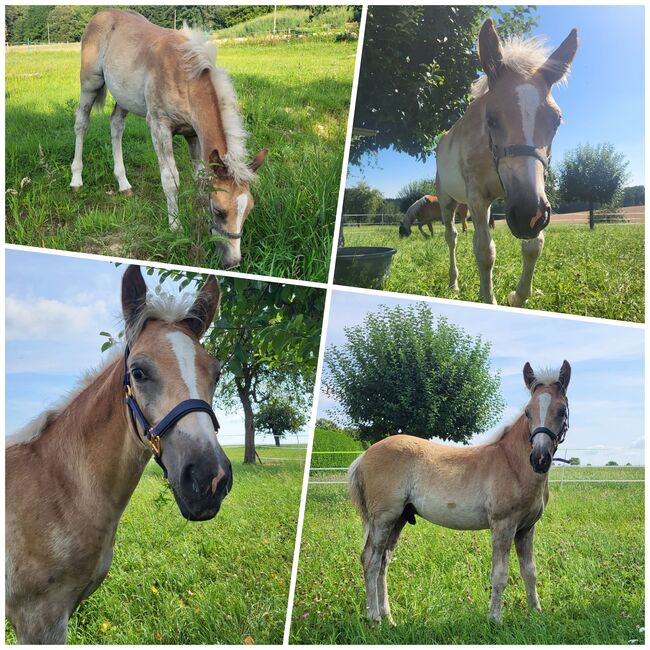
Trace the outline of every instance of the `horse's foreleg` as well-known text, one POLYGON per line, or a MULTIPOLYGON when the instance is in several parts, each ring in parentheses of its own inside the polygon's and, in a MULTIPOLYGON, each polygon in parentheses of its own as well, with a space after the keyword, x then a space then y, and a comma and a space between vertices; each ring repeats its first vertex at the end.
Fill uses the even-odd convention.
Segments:
POLYGON ((457 232, 455 224, 455 214, 457 203, 450 199, 444 205, 441 201, 441 217, 445 227, 445 239, 448 245, 450 258, 449 281, 449 289, 453 291, 458 291, 458 272, 456 260, 456 248, 457 232))
POLYGON ((430 232, 431 238, 433 238, 434 233, 433 224, 432 222, 428 224, 428 228, 430 232))
POLYGON ((541 611, 541 607, 536 588, 536 567, 533 550, 534 548, 534 533, 535 529, 534 526, 524 531, 519 531, 515 537, 515 545, 519 561, 520 571, 525 587, 528 605, 532 610, 541 611))
POLYGON ((388 538, 383 552, 377 588, 378 592, 378 603, 381 616, 385 616, 391 625, 396 625, 391 614, 387 585, 387 572, 392 556, 395 547, 399 538, 399 536, 406 523, 406 519, 400 517, 393 526, 388 538))
POLYGON ((104 85, 103 78, 93 76, 88 81, 82 82, 79 105, 75 114, 75 152, 73 161, 71 165, 72 177, 70 187, 74 190, 79 190, 83 184, 82 180, 83 162, 83 147, 84 139, 89 123, 89 116, 93 105, 104 85))
POLYGON ((471 211, 473 218, 474 227, 473 246, 479 274, 480 282, 480 290, 479 294, 482 301, 489 304, 496 304, 493 289, 492 273, 496 255, 496 248, 491 236, 488 225, 489 215, 489 207, 472 205, 471 211))
POLYGON ((162 187, 166 197, 170 229, 174 231, 180 229, 180 223, 178 217, 177 197, 179 185, 179 176, 173 153, 173 137, 171 129, 167 121, 149 113, 146 118, 150 128, 152 139, 159 163, 162 187))
POLYGON ((509 556, 514 537, 515 532, 508 524, 500 524, 492 526, 492 561, 491 584, 491 593, 489 613, 489 618, 497 622, 501 620, 501 614, 503 595, 508 578, 509 568, 509 556))
POLYGON ((425 232, 422 224, 418 224, 418 228, 422 235, 425 239, 429 238, 429 237, 425 232))
POLYGON ((199 179, 205 167, 204 163, 201 159, 201 148, 198 136, 186 136, 186 140, 188 144, 195 180, 199 179))
POLYGON ((523 262, 521 278, 515 291, 511 292, 508 297, 508 304, 515 307, 522 307, 532 292, 532 285, 533 275, 537 261, 542 252, 544 244, 544 234, 542 230, 534 239, 522 240, 521 246, 523 262))
POLYGON ((114 174, 118 182, 119 191, 129 197, 132 193, 132 187, 126 176, 122 148, 122 138, 125 126, 125 120, 128 112, 116 103, 110 119, 113 156, 114 160, 114 174))
POLYGON ((50 601, 42 602, 38 598, 29 608, 10 618, 15 630, 18 643, 22 645, 65 644, 67 639, 68 615, 57 610, 50 601))

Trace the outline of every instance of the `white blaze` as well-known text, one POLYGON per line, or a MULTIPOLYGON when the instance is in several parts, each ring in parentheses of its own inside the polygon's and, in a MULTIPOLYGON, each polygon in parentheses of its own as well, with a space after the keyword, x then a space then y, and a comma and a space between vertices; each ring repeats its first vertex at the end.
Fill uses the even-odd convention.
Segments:
MULTIPOLYGON (((538 88, 531 84, 522 84, 516 88, 516 92, 521 115, 523 136, 525 145, 535 146, 534 137, 536 116, 540 103, 540 94, 538 88)), ((543 189, 543 181, 540 183, 540 176, 537 172, 538 162, 535 158, 529 157, 527 160, 527 169, 531 185, 534 186, 540 194, 543 189)))
POLYGON ((539 397, 538 404, 539 402, 540 418, 540 426, 546 426, 546 421, 548 410, 551 400, 551 396, 547 393, 542 393, 539 397))
MULTIPOLYGON (((198 388, 196 366, 196 353, 195 344, 190 337, 179 331, 167 332, 167 337, 170 343, 178 364, 181 378, 187 388, 189 399, 201 399, 198 388)), ((187 423, 183 430, 188 433, 208 433, 212 435, 215 431, 208 413, 190 413, 180 421, 187 423)))
POLYGON ((246 208, 248 204, 248 196, 245 194, 241 194, 236 198, 237 208, 237 230, 240 231, 242 227, 246 208))

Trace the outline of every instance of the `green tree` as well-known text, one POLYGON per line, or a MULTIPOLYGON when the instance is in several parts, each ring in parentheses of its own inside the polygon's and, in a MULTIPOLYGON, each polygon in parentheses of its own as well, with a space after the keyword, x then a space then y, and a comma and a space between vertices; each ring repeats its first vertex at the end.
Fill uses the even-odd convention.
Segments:
POLYGON ((65 5, 57 6, 48 14, 48 21, 50 33, 50 40, 53 42, 76 42, 80 41, 86 26, 92 15, 92 7, 65 5))
POLYGON ((502 38, 515 34, 525 36, 537 23, 531 7, 516 7, 506 10, 494 6, 474 5, 452 6, 371 5, 368 10, 354 122, 355 127, 377 131, 376 136, 354 138, 351 145, 350 160, 356 164, 364 154, 391 147, 424 161, 432 153, 439 138, 463 113, 468 105, 470 85, 479 74, 479 61, 476 51, 476 41, 481 24, 490 14, 496 19, 498 31, 502 38))
POLYGON ((47 42, 47 22, 49 14, 54 7, 49 5, 28 5, 24 9, 16 19, 13 26, 14 34, 14 42, 23 43, 29 42, 34 43, 40 43, 47 42))
POLYGON ((618 466, 618 463, 615 461, 610 460, 610 461, 607 462, 605 466, 618 466))
POLYGON ((428 194, 432 195, 436 195, 435 183, 435 179, 421 179, 409 183, 401 188, 398 192, 396 197, 400 209, 404 214, 412 204, 423 196, 428 194))
POLYGON ((323 382, 326 392, 338 402, 345 420, 359 431, 359 439, 372 442, 400 432, 424 438, 437 438, 467 443, 472 436, 485 430, 495 423, 504 406, 500 391, 500 376, 490 374, 490 345, 479 337, 472 339, 465 331, 442 318, 435 319, 431 306, 421 303, 415 306, 390 308, 383 306, 380 311, 367 314, 362 325, 345 328, 346 343, 328 348, 323 382))
POLYGON ((306 419, 302 412, 296 409, 291 401, 283 397, 274 396, 259 405, 255 414, 257 429, 274 437, 276 446, 280 446, 280 440, 287 433, 296 433, 304 426, 306 419))
POLYGON ((593 146, 589 144, 579 146, 574 150, 567 153, 560 166, 558 174, 558 191, 563 201, 587 201, 589 212, 589 224, 591 229, 595 227, 594 216, 594 211, 596 204, 603 204, 614 203, 621 193, 628 176, 628 164, 623 154, 616 152, 612 144, 606 143, 593 146))
POLYGON ((579 458, 577 457, 572 457, 568 459, 569 461, 569 465, 575 466, 579 466, 581 463, 579 458))
POLYGON ((637 206, 645 204, 645 189, 643 185, 639 185, 637 186, 625 187, 623 191, 623 206, 637 206))
MULTIPOLYGON (((380 190, 370 187, 366 182, 360 182, 356 185, 345 189, 343 209, 344 214, 369 215, 377 214, 382 209, 384 202, 384 197, 380 190)), ((364 220, 360 217, 355 217, 354 220, 364 220)))

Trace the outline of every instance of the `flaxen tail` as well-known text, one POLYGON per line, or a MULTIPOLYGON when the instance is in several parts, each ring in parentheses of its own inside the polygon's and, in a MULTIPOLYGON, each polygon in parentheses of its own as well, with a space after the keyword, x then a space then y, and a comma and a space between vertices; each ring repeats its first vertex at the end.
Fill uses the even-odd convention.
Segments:
POLYGON ((359 470, 364 454, 363 454, 353 461, 348 470, 347 480, 349 492, 353 503, 361 515, 364 528, 364 540, 363 544, 364 548, 368 536, 369 528, 369 517, 362 478, 360 475, 359 470))
POLYGON ((105 83, 98 91, 94 101, 92 107, 95 111, 100 112, 104 110, 106 101, 107 88, 105 83))

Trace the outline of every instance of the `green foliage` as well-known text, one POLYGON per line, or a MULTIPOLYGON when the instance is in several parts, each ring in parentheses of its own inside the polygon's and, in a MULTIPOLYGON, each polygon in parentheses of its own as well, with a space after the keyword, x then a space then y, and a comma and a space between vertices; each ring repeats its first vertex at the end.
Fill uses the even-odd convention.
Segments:
MULTIPOLYGON (((533 293, 526 305, 532 309, 619 320, 645 322, 644 245, 644 228, 643 224, 613 225, 602 224, 593 232, 585 225, 552 225, 546 228, 544 250, 537 264, 533 282, 533 293)), ((386 286, 389 291, 477 302, 479 294, 479 278, 474 255, 470 222, 470 232, 467 236, 460 234, 457 240, 457 252, 460 291, 456 293, 448 289, 449 258, 447 245, 440 229, 436 230, 433 238, 428 240, 418 237, 400 240, 396 227, 364 227, 343 229, 347 246, 384 246, 396 248, 386 286)), ((513 237, 503 222, 498 221, 492 233, 497 252, 494 280, 495 297, 500 305, 507 305, 507 295, 514 289, 521 275, 521 242, 513 237)))
MULTIPOLYGON (((384 204, 384 197, 380 190, 370 187, 367 183, 363 181, 354 186, 346 188, 344 196, 343 211, 346 214, 358 214, 369 215, 381 212, 384 204)), ((355 221, 360 220, 355 217, 355 221)))
POLYGON ((639 185, 637 186, 625 187, 623 191, 623 195, 622 206, 630 206, 645 205, 645 189, 643 185, 639 185))
POLYGON ((90 7, 64 5, 57 6, 49 13, 48 20, 50 31, 50 42, 58 43, 76 42, 80 41, 86 26, 93 13, 93 9, 90 7))
POLYGON ((417 200, 426 194, 436 196, 435 179, 421 179, 409 183, 399 190, 396 197, 400 210, 404 213, 417 200))
MULTIPOLYGON (((321 427, 317 424, 314 435, 311 464, 311 468, 324 468, 347 467, 364 449, 364 444, 349 432, 336 425, 332 426, 326 421, 327 426, 321 427)), ((327 474, 319 478, 329 480, 335 474, 320 472, 315 474, 327 474)))
POLYGON ((379 131, 375 137, 354 138, 349 159, 356 164, 363 154, 391 147, 424 161, 432 152, 439 138, 463 113, 468 105, 470 85, 479 73, 479 61, 476 52, 476 41, 480 25, 489 14, 495 16, 499 33, 503 38, 514 34, 525 36, 536 23, 531 7, 516 7, 506 10, 497 7, 473 5, 451 6, 371 5, 368 9, 365 38, 354 121, 354 126, 379 131))
MULTIPOLYGON (((310 485, 306 505, 296 587, 290 643, 304 645, 472 645, 522 645, 613 644, 645 644, 645 597, 644 484, 563 484, 550 484, 550 500, 536 529, 535 552, 542 613, 528 611, 515 551, 511 552, 502 624, 495 625, 487 621, 491 549, 489 531, 458 531, 431 525, 423 520, 403 530, 387 574, 391 608, 397 625, 370 626, 366 619, 366 602, 360 556, 364 536, 359 515, 352 505, 344 485, 310 485)), ((644 478, 644 469, 611 469, 573 468, 565 471, 572 478, 644 478)), ((313 480, 329 480, 329 472, 313 472, 313 480)), ((560 479, 564 468, 552 468, 551 479, 560 479)))
POLYGON ((12 11, 10 14, 10 19, 13 23, 11 30, 13 42, 24 43, 28 42, 32 43, 47 42, 47 26, 48 16, 54 7, 47 5, 29 5, 24 7, 20 7, 20 11, 12 11))
POLYGON ((569 464, 572 466, 580 466, 581 462, 580 463, 580 458, 576 457, 571 457, 567 460, 569 460, 569 464))
POLYGON ((255 414, 256 429, 264 433, 273 435, 276 439, 282 437, 287 433, 297 433, 306 422, 306 418, 299 410, 295 408, 292 402, 286 398, 277 396, 271 396, 271 398, 263 402, 259 405, 255 414))
POLYGON ((610 466, 613 467, 618 466, 618 464, 616 461, 610 460, 605 465, 605 466, 610 467, 610 466))
MULTIPOLYGON (((6 57, 6 239, 12 243, 215 269, 214 241, 207 228, 210 218, 194 181, 187 146, 182 137, 175 137, 174 151, 180 174, 179 217, 183 230, 171 233, 167 221, 166 204, 160 181, 160 171, 145 119, 132 115, 127 116, 123 150, 128 177, 134 188, 134 196, 126 198, 118 193, 113 171, 109 118, 113 100, 109 97, 106 112, 93 112, 85 142, 84 188, 78 194, 70 191, 70 166, 74 153, 74 114, 79 98, 79 48, 55 46, 30 50, 9 47, 6 57)), ((252 189, 256 204, 243 230, 241 272, 326 282, 336 212, 356 47, 355 42, 335 44, 332 40, 311 38, 271 44, 226 43, 219 46, 218 61, 232 76, 250 137, 247 145, 250 153, 267 146, 271 152, 252 189)))
POLYGON ((490 374, 489 359, 490 345, 479 337, 472 339, 465 331, 442 318, 436 320, 429 304, 420 303, 415 306, 380 307, 381 311, 367 314, 362 325, 345 328, 347 342, 341 347, 331 346, 326 353, 326 365, 323 384, 328 394, 338 401, 346 418, 359 432, 359 439, 372 442, 400 432, 428 439, 434 437, 466 443, 474 435, 484 431, 497 422, 504 405, 499 389, 501 377, 490 374))
POLYGON ((594 226, 593 213, 595 204, 606 204, 615 202, 621 193, 624 185, 629 176, 628 163, 622 153, 616 152, 613 145, 608 143, 604 143, 595 146, 588 144, 578 147, 574 150, 566 153, 559 170, 558 191, 564 201, 585 201, 589 204, 590 216, 590 227, 594 226))

